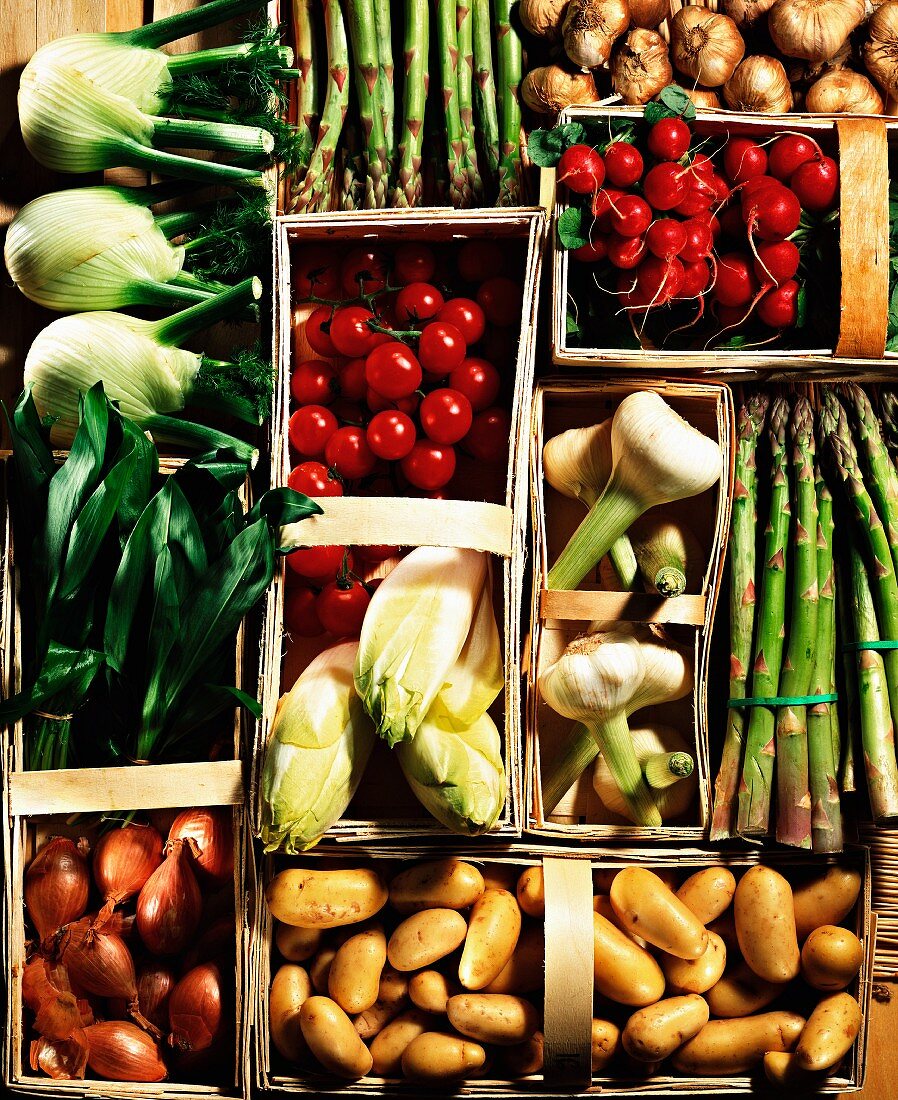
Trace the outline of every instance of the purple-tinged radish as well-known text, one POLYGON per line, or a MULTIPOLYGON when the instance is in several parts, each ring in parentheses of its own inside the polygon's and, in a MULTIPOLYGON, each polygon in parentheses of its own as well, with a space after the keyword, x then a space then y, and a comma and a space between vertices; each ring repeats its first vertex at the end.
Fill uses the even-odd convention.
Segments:
POLYGON ((572 191, 578 194, 594 194, 600 189, 605 178, 605 164, 597 150, 585 144, 577 144, 569 147, 560 157, 557 167, 557 181, 563 183, 572 191))
MULTIPOLYGON (((679 255, 687 242, 687 233, 684 223, 671 218, 663 218, 655 221, 650 225, 645 235, 645 241, 649 251, 655 256, 664 260, 670 260, 679 255)), ((711 229, 707 229, 709 241, 711 229)))

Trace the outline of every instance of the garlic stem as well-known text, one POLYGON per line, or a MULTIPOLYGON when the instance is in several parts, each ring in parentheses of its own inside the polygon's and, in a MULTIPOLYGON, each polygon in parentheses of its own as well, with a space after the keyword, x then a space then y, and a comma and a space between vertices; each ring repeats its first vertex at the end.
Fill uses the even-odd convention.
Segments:
POLYGON ((616 470, 601 495, 590 510, 586 518, 574 533, 549 573, 547 579, 547 588, 551 590, 563 590, 574 589, 646 509, 627 492, 622 491, 617 482, 616 470))
POLYGON ((661 827, 662 820, 636 755, 625 712, 620 712, 612 717, 600 722, 588 722, 584 725, 599 748, 626 804, 629 816, 635 824, 646 827, 661 827))
POLYGON ((691 775, 694 768, 694 761, 689 753, 679 751, 670 753, 661 752, 651 755, 644 763, 644 773, 646 781, 651 789, 662 790, 691 775))
POLYGON ((596 743, 588 734, 586 727, 580 722, 573 726, 559 754, 552 759, 550 769, 542 776, 542 803, 544 816, 553 812, 558 804, 577 778, 585 772, 597 755, 596 743))

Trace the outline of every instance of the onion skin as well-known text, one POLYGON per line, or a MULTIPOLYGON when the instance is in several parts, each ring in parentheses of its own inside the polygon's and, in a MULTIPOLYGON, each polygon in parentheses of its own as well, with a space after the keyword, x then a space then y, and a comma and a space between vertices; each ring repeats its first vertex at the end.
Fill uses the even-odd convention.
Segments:
POLYGON ((653 30, 670 15, 670 0, 628 0, 629 6, 631 27, 653 30))
POLYGON ((599 102, 599 97, 592 74, 579 72, 572 75, 556 64, 532 69, 526 74, 521 84, 521 95, 525 103, 531 110, 544 115, 555 115, 569 106, 595 104, 599 102))
POLYGON ((168 1008, 170 997, 177 983, 175 972, 169 964, 161 960, 149 960, 141 967, 137 980, 138 1003, 142 1014, 161 1031, 165 1031, 168 1024, 168 1008))
POLYGON ((192 969, 177 983, 170 997, 168 1010, 170 1026, 169 1044, 179 1052, 196 1052, 206 1050, 220 1037, 223 1027, 221 973, 217 965, 206 963, 192 969))
POLYGON ((898 27, 898 0, 886 0, 874 13, 868 24, 868 38, 863 47, 863 57, 867 70, 890 97, 898 94, 898 27))
POLYGON ((98 1075, 110 1080, 138 1082, 160 1082, 167 1078, 167 1069, 162 1059, 158 1044, 152 1037, 133 1024, 121 1021, 108 1021, 90 1026, 83 1031, 88 1043, 88 1064, 98 1075))
POLYGON ((87 908, 90 885, 90 872, 86 861, 87 843, 86 838, 80 838, 78 844, 66 837, 54 837, 38 852, 25 873, 24 895, 27 911, 41 942, 68 924, 79 919, 87 908))
POLYGON ((691 4, 678 10, 671 23, 671 56, 676 69, 704 87, 716 88, 728 81, 745 54, 745 44, 733 20, 725 15, 715 13, 702 6, 691 4))
POLYGON ((793 105, 792 90, 784 67, 776 58, 760 55, 754 55, 742 61, 724 87, 724 97, 729 109, 759 113, 788 113, 793 105))
POLYGON ((124 997, 129 1003, 135 1002, 137 995, 136 976, 132 955, 120 936, 95 927, 91 918, 84 918, 66 929, 60 944, 60 954, 73 982, 87 993, 110 998, 124 997))
POLYGON ((826 114, 841 113, 876 115, 882 115, 884 108, 883 100, 875 86, 865 76, 847 69, 830 71, 820 77, 808 90, 805 97, 805 107, 809 112, 826 114))
POLYGON ((65 1040, 53 1040, 42 1036, 31 1043, 29 1060, 31 1068, 36 1072, 43 1072, 53 1079, 62 1080, 80 1080, 84 1078, 87 1064, 88 1049, 84 1032, 65 1040))
POLYGON ((667 44, 661 36, 652 30, 634 29, 616 43, 611 62, 612 86, 626 104, 645 104, 671 82, 673 75, 667 44))
POLYGON ((196 931, 201 917, 202 901, 200 890, 188 858, 189 841, 177 839, 169 842, 165 860, 150 877, 139 894, 137 905, 137 925, 139 933, 148 950, 157 955, 174 955, 184 950, 196 931))
POLYGON ((851 32, 863 21, 865 9, 864 0, 776 0, 768 14, 768 27, 772 40, 781 54, 814 62, 824 61, 835 56, 843 46, 851 32))
POLYGON ((219 885, 232 880, 234 871, 234 852, 232 814, 230 808, 201 808, 182 811, 171 826, 168 837, 169 841, 192 838, 196 843, 194 861, 201 874, 219 885))
POLYGON ((143 886, 162 861, 163 838, 153 826, 130 823, 123 827, 110 830, 99 839, 93 854, 92 867, 95 880, 104 898, 113 904, 119 904, 138 894, 143 886))

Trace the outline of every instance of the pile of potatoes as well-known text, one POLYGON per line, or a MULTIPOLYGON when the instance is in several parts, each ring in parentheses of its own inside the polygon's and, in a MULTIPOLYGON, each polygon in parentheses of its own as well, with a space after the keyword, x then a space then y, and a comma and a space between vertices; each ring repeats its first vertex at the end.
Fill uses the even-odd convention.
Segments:
MULTIPOLYGON (((269 1000, 270 1035, 276 1049, 287 1061, 353 1081, 367 1076, 447 1084, 469 1078, 518 1079, 542 1072, 545 903, 542 868, 486 864, 482 870, 456 858, 414 864, 387 879, 371 867, 328 870, 292 868, 280 872, 267 887, 267 902, 276 921, 275 946, 285 962, 274 968, 269 1000)), ((726 867, 705 867, 689 877, 635 866, 595 871, 593 909, 595 1007, 592 1025, 592 1073, 633 1078, 672 1073, 692 1077, 745 1075, 762 1065, 771 1083, 787 1086, 811 1084, 836 1068, 851 1048, 862 1024, 859 1003, 846 991, 862 966, 863 944, 842 922, 855 910, 861 882, 856 870, 834 865, 794 884, 770 867, 757 864, 737 877, 726 867)))

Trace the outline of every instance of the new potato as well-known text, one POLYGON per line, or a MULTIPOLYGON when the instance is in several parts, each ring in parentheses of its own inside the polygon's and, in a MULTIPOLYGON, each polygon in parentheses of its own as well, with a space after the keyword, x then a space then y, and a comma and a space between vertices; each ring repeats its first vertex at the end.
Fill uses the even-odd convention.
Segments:
POLYGON ((387 946, 387 956, 391 965, 397 970, 405 972, 427 967, 454 951, 465 939, 468 927, 463 916, 454 909, 428 909, 413 914, 405 919, 393 932, 387 946))
POLYGON ((640 1007, 653 1003, 662 997, 665 986, 664 975, 655 959, 631 940, 627 935, 599 914, 594 912, 594 979, 597 992, 620 1003, 640 1007))
POLYGON ((391 1021, 401 1012, 403 1007, 401 1003, 390 1004, 377 1000, 371 1007, 353 1017, 353 1022, 356 1032, 363 1041, 371 1040, 391 1021))
POLYGON ((704 953, 708 938, 707 931, 692 911, 688 909, 657 875, 646 868, 633 866, 620 870, 612 884, 610 894, 611 903, 625 929, 640 936, 651 944, 670 954, 686 959, 697 959, 704 953))
POLYGON ((486 1063, 486 1053, 479 1044, 459 1037, 438 1032, 425 1032, 411 1041, 402 1054, 401 1065, 405 1076, 412 1081, 427 1082, 442 1082, 459 1080, 479 1070, 486 1063))
POLYGON ((521 912, 515 897, 508 890, 488 888, 475 904, 471 912, 458 972, 461 983, 466 989, 481 990, 497 978, 513 955, 521 930, 521 912))
POLYGON ((641 1009, 630 1016, 622 1034, 623 1047, 631 1057, 643 1062, 658 1062, 669 1056, 685 1042, 695 1036, 709 1020, 709 1010, 706 1001, 700 996, 692 994, 685 996, 668 998, 641 1009))
POLYGON ((459 910, 469 908, 484 892, 484 879, 480 871, 473 865, 456 859, 444 859, 415 865, 395 877, 389 885, 389 902, 399 913, 408 914, 431 908, 459 910))
POLYGON ((786 990, 782 984, 767 982, 757 976, 744 961, 740 960, 730 969, 725 972, 718 982, 705 992, 705 997, 709 1004, 712 1015, 724 1018, 732 1018, 748 1016, 767 1006, 786 990))
POLYGON ((822 1071, 831 1069, 839 1063, 851 1047, 858 1034, 862 1019, 861 1009, 856 999, 847 993, 836 993, 825 997, 817 1004, 807 1022, 795 1051, 797 1064, 805 1070, 822 1071))
POLYGON ((525 868, 518 880, 516 887, 516 895, 519 906, 524 913, 536 919, 543 919, 545 915, 545 900, 543 870, 541 866, 536 866, 525 868))
POLYGON ((337 948, 331 946, 322 948, 309 964, 309 973, 313 987, 318 994, 328 995, 330 969, 337 952, 337 948))
POLYGON ((661 966, 667 981, 668 991, 672 993, 689 994, 703 994, 719 981, 724 972, 727 957, 726 944, 717 934, 709 932, 707 946, 702 956, 694 960, 685 960, 669 954, 661 954, 660 959, 661 966))
POLYGON ((373 1040, 370 1049, 372 1057, 372 1068, 375 1075, 387 1078, 396 1078, 402 1074, 402 1057, 407 1047, 414 1039, 423 1034, 434 1024, 433 1018, 419 1009, 411 1009, 404 1012, 384 1027, 373 1040))
POLYGON ((361 922, 375 915, 386 903, 388 894, 386 884, 376 872, 365 868, 319 871, 302 868, 289 868, 276 874, 266 889, 266 900, 274 918, 286 924, 309 929, 328 929, 361 922))
POLYGON ((845 989, 858 973, 863 961, 863 944, 850 930, 838 926, 824 925, 812 930, 801 949, 801 972, 806 982, 818 990, 833 991, 845 989))
POLYGON ((269 994, 269 1012, 271 1039, 279 1053, 290 1061, 298 1061, 306 1050, 300 1023, 300 1010, 313 991, 307 971, 302 966, 288 963, 280 966, 274 977, 269 994))
POLYGON ((460 1033, 481 1042, 504 1046, 517 1044, 527 1041, 539 1027, 539 1017, 533 1005, 524 998, 502 994, 487 994, 465 993, 450 998, 447 1004, 447 1013, 450 1024, 460 1033))
POLYGON ((796 1045, 805 1023, 804 1018, 794 1013, 781 1011, 734 1019, 712 1020, 673 1055, 673 1066, 680 1072, 694 1076, 726 1076, 746 1073, 761 1061, 768 1051, 789 1051, 796 1045))
POLYGON ((592 1073, 598 1073, 613 1059, 620 1046, 620 1030, 614 1023, 598 1018, 593 1018, 591 1029, 591 1057, 592 1073))
POLYGON ((413 1003, 422 1010, 434 1014, 445 1014, 449 998, 461 992, 461 985, 436 970, 424 970, 415 974, 409 981, 409 995, 413 1003))
POLYGON ((328 975, 328 994, 348 1014, 358 1014, 373 1006, 378 998, 381 976, 386 960, 386 940, 382 927, 368 929, 349 938, 339 947, 330 967, 328 975))
POLYGON ((508 1075, 513 1079, 527 1077, 541 1072, 543 1067, 544 1045, 544 1034, 540 1031, 536 1031, 526 1042, 506 1048, 503 1052, 503 1062, 508 1075))
POLYGON ((802 942, 815 928, 825 925, 838 925, 852 911, 857 901, 861 885, 861 874, 854 869, 833 865, 825 872, 795 887, 793 895, 796 928, 798 939, 802 942))
POLYGON ((793 895, 789 882, 774 869, 757 864, 748 870, 738 883, 734 898, 734 911, 737 937, 744 960, 755 973, 766 981, 774 983, 785 983, 796 977, 800 968, 800 957, 794 916, 793 895))
POLYGON ((544 984, 544 930, 542 926, 532 926, 522 930, 512 956, 498 976, 482 990, 487 993, 505 993, 518 994, 532 992, 541 988, 544 984))
POLYGON ((343 1010, 332 999, 322 996, 312 996, 305 1001, 300 1011, 300 1023, 304 1039, 311 1053, 325 1069, 339 1077, 356 1081, 370 1072, 372 1065, 372 1055, 359 1036, 352 1022, 343 1010))
POLYGON ((295 927, 278 922, 275 933, 275 942, 277 949, 284 958, 291 962, 303 962, 311 958, 320 947, 323 933, 320 929, 311 929, 295 927))
POLYGON ((686 879, 676 892, 678 899, 692 912, 703 925, 707 925, 718 918, 729 906, 732 901, 736 887, 736 880, 731 871, 724 867, 711 867, 701 869, 686 879))

